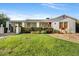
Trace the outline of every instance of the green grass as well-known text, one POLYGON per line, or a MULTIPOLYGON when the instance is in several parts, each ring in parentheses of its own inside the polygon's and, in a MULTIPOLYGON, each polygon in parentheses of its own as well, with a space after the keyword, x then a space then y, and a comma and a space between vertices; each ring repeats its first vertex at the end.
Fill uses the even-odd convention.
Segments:
POLYGON ((74 56, 72 55, 77 56, 79 55, 79 44, 66 41, 51 37, 51 36, 44 34, 21 34, 19 35, 15 35, 7 37, 3 39, 0 39, 0 55, 4 56, 5 54, 5 56, 9 55, 14 56, 74 56))

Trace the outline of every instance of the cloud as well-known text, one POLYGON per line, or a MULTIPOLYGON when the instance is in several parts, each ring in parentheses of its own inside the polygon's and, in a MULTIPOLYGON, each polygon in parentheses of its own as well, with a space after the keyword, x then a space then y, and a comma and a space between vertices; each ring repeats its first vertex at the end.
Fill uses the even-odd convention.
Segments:
POLYGON ((8 15, 11 19, 12 20, 24 20, 28 17, 30 17, 28 15, 20 14, 10 14, 12 15, 8 15))
POLYGON ((11 20, 24 20, 29 17, 31 16, 25 14, 19 13, 15 11, 11 10, 0 10, 0 13, 3 13, 7 15, 10 19, 11 20))
POLYGON ((19 12, 19 14, 17 11, 11 10, 0 10, 0 13, 3 13, 7 15, 10 19, 11 20, 20 20, 33 19, 40 19, 51 18, 55 17, 59 15, 61 14, 47 14, 43 13, 39 14, 41 13, 35 14, 29 14, 31 15, 27 14, 24 14, 19 12))
POLYGON ((44 19, 49 17, 50 19, 51 15, 49 14, 33 14, 35 15, 31 15, 30 19, 44 19))
POLYGON ((52 3, 43 3, 40 5, 47 7, 54 9, 63 10, 67 9, 63 7, 66 5, 64 4, 60 4, 56 3, 58 4, 52 3))
POLYGON ((48 17, 51 17, 51 15, 47 14, 32 14, 28 15, 28 14, 19 13, 15 11, 9 10, 0 10, 0 13, 3 13, 7 15, 10 19, 11 20, 20 20, 33 19, 44 19, 48 17))
POLYGON ((20 20, 33 19, 44 19, 49 17, 50 19, 51 15, 45 14, 34 14, 30 15, 24 14, 11 14, 13 15, 8 15, 11 19, 12 20, 20 20))

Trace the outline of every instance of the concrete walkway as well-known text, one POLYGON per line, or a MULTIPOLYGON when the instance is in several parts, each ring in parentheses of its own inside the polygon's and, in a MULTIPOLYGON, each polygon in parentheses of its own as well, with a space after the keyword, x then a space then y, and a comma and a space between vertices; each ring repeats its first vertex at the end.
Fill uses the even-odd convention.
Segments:
POLYGON ((10 35, 15 35, 15 33, 3 33, 5 34, 0 34, 0 39, 3 38, 4 38, 10 35))
POLYGON ((5 34, 0 34, 0 37, 4 36, 13 35, 16 33, 3 33, 5 34))
POLYGON ((78 43, 79 43, 79 33, 75 34, 48 34, 51 36, 57 38, 64 40, 73 42, 78 43))

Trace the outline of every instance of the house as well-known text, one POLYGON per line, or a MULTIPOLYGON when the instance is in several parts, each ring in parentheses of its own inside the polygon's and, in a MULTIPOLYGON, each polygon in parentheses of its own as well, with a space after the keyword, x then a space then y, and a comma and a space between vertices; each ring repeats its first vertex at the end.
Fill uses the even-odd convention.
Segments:
POLYGON ((57 17, 51 20, 53 20, 52 24, 53 22, 52 26, 53 28, 59 30, 60 32, 69 33, 76 33, 76 23, 77 19, 74 18, 66 15, 62 15, 62 16, 57 17))
POLYGON ((44 19, 29 19, 22 21, 10 21, 11 26, 13 30, 13 32, 15 32, 16 26, 17 24, 22 27, 28 28, 33 27, 39 27, 48 28, 52 28, 56 30, 59 30, 60 32, 67 33, 76 33, 76 23, 77 19, 74 18, 66 15, 61 15, 61 16, 51 19, 50 18, 44 19))

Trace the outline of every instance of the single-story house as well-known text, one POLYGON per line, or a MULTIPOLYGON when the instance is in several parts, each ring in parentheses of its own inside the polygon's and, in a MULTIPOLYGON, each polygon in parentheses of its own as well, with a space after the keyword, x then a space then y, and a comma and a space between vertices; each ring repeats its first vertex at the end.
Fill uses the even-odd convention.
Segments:
POLYGON ((51 19, 50 18, 44 19, 28 19, 21 21, 10 21, 11 26, 13 30, 14 33, 15 31, 16 25, 19 24, 19 26, 26 27, 24 28, 37 27, 50 28, 52 28, 58 30, 61 32, 66 33, 76 33, 76 23, 77 19, 74 18, 66 15, 61 15, 61 16, 51 19))

